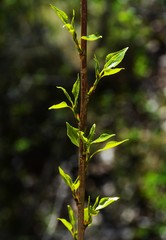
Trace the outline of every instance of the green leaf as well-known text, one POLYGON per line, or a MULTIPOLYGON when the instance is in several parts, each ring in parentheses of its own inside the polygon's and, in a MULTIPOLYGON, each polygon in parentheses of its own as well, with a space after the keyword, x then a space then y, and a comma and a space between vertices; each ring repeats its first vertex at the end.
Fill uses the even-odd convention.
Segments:
POLYGON ((106 207, 112 203, 118 200, 120 198, 118 197, 111 197, 113 198, 109 197, 103 197, 105 198, 101 198, 97 207, 96 206, 96 210, 100 210, 106 207))
POLYGON ((98 60, 96 56, 97 55, 94 55, 95 67, 95 71, 96 79, 98 79, 100 75, 99 76, 100 69, 100 65, 98 60))
POLYGON ((66 184, 72 189, 73 182, 72 181, 71 177, 69 175, 65 173, 61 167, 59 167, 59 172, 66 184))
POLYGON ((55 5, 50 4, 52 9, 53 9, 58 16, 64 24, 67 24, 68 22, 68 18, 67 14, 63 11, 54 6, 55 5))
POLYGON ((78 177, 74 182, 72 186, 72 191, 76 191, 79 187, 80 185, 80 181, 78 177))
POLYGON ((75 30, 73 26, 69 23, 68 23, 64 25, 68 30, 69 32, 73 34, 75 30))
POLYGON ((108 149, 114 148, 115 147, 129 140, 127 139, 124 140, 119 142, 117 141, 111 141, 107 143, 106 144, 103 148, 99 149, 90 156, 91 159, 96 153, 107 150, 108 149))
POLYGON ((53 106, 49 107, 49 110, 56 109, 66 108, 69 107, 70 108, 70 106, 67 106, 69 105, 64 101, 58 104, 52 105, 53 106))
POLYGON ((96 209, 97 205, 98 207, 99 200, 99 196, 98 196, 95 201, 94 206, 93 204, 93 209, 96 209))
POLYGON ((84 132, 80 131, 79 130, 81 140, 85 143, 89 142, 88 141, 88 139, 84 136, 84 132))
POLYGON ((90 212, 88 207, 86 208, 84 208, 84 225, 87 226, 91 224, 92 222, 92 216, 90 212))
POLYGON ((96 216, 99 212, 99 211, 94 209, 94 208, 91 207, 90 212, 91 216, 96 216))
POLYGON ((113 69, 109 68, 105 68, 107 69, 103 69, 103 73, 102 77, 107 76, 109 76, 117 73, 124 69, 125 68, 117 68, 113 69))
POLYGON ((72 100, 70 96, 66 90, 66 89, 60 86, 57 86, 57 88, 62 90, 65 95, 70 102, 72 104, 73 104, 72 100))
POLYGON ((123 59, 125 54, 128 49, 128 47, 125 48, 119 51, 112 53, 108 54, 106 57, 106 62, 104 66, 104 69, 111 68, 113 68, 117 66, 123 59))
POLYGON ((78 147, 79 147, 79 143, 80 139, 85 143, 87 143, 88 139, 84 136, 84 132, 78 130, 80 129, 76 128, 75 128, 71 126, 68 122, 66 122, 67 128, 67 134, 70 139, 72 143, 78 147))
POLYGON ((77 128, 72 127, 68 122, 66 122, 67 128, 67 134, 72 143, 78 147, 79 147, 79 129, 77 128))
POLYGON ((88 141, 91 145, 91 143, 95 133, 96 128, 96 124, 93 124, 89 132, 88 141))
POLYGON ((58 220, 60 220, 69 231, 69 233, 70 231, 73 237, 72 227, 73 228, 71 223, 67 221, 67 220, 62 218, 58 218, 58 220))
POLYGON ((74 26, 75 14, 75 10, 73 8, 73 14, 71 22, 71 25, 74 26))
MULTIPOLYGON (((91 217, 91 219, 93 215, 94 216, 98 214, 100 212, 98 211, 94 208, 95 203, 92 207, 90 204, 90 195, 88 198, 88 206, 87 204, 89 214, 91 217)), ((97 198, 99 198, 98 196, 97 198)), ((96 204, 96 201, 95 202, 96 204)))
POLYGON ((91 34, 87 36, 83 36, 80 38, 88 41, 94 41, 99 39, 103 37, 101 35, 91 34))
POLYGON ((105 141, 114 136, 116 135, 114 134, 110 134, 104 133, 102 134, 95 140, 91 142, 91 144, 104 142, 105 141))
POLYGON ((74 105, 78 104, 77 103, 78 98, 80 89, 80 79, 78 74, 77 79, 73 85, 72 92, 73 95, 75 100, 74 101, 74 105))
POLYGON ((72 225, 73 231, 75 231, 76 220, 75 217, 74 212, 70 205, 66 206, 68 207, 68 212, 71 225, 72 225))

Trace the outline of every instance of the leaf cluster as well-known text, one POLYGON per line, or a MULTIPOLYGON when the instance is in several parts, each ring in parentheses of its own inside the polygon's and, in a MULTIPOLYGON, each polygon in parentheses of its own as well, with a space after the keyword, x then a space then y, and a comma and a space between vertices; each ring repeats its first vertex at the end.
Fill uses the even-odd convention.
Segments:
POLYGON ((100 148, 97 150, 93 152, 91 152, 91 146, 94 144, 101 143, 105 142, 114 136, 116 135, 114 134, 102 133, 100 136, 95 139, 94 138, 96 126, 96 124, 93 124, 91 128, 88 136, 86 137, 84 132, 80 131, 78 128, 72 127, 69 123, 65 123, 67 124, 67 134, 72 143, 76 146, 79 147, 80 139, 80 137, 84 144, 84 149, 86 149, 87 161, 89 161, 95 154, 115 147, 119 145, 128 140, 129 139, 126 139, 122 141, 109 141, 103 146, 105 147, 100 148))
MULTIPOLYGON (((127 141, 127 139, 121 141, 109 140, 116 135, 115 134, 103 133, 97 137, 95 137, 96 128, 96 124, 94 123, 89 130, 88 134, 80 130, 79 126, 80 122, 78 104, 80 92, 80 79, 79 74, 76 80, 72 87, 71 94, 70 94, 61 86, 56 87, 64 92, 67 101, 63 101, 57 104, 52 105, 49 109, 58 110, 56 109, 68 108, 71 110, 78 124, 78 127, 73 127, 66 121, 67 135, 74 146, 80 148, 80 142, 83 148, 86 164, 86 171, 88 168, 88 164, 92 157, 98 153, 115 147, 127 141), (105 143, 104 145, 96 150, 94 146, 105 143)), ((121 50, 116 52, 110 53, 105 57, 105 63, 103 67, 104 68, 100 68, 100 63, 96 56, 94 57, 95 65, 95 79, 92 85, 88 90, 87 95, 88 100, 95 91, 99 82, 103 77, 108 76, 115 74, 119 72, 125 68, 116 68, 123 59, 128 48, 126 47, 121 50)), ((80 44, 81 39, 88 41, 94 41, 103 37, 97 34, 91 34, 87 36, 83 36, 79 39, 77 38, 77 34, 74 26, 75 12, 73 9, 73 15, 71 21, 69 21, 69 17, 65 12, 51 5, 52 8, 63 23, 65 28, 71 33, 73 40, 79 55, 82 53, 81 45, 80 44)), ((90 197, 89 195, 87 205, 84 209, 84 229, 91 224, 94 216, 98 214, 101 210, 119 199, 118 197, 105 197, 99 198, 99 195, 95 200, 94 204, 91 204, 90 197)), ((79 174, 74 182, 73 181, 69 174, 65 173, 63 169, 59 166, 59 172, 62 178, 66 184, 70 189, 72 193, 73 198, 78 206, 79 200, 79 195, 78 195, 80 184, 80 178, 79 174)), ((77 239, 77 223, 75 213, 70 205, 68 205, 69 222, 65 219, 61 218, 58 219, 62 222, 72 235, 75 240, 77 239)))
MULTIPOLYGON (((95 201, 93 205, 91 205, 89 196, 88 201, 87 207, 84 208, 84 228, 86 228, 90 225, 92 224, 93 217, 99 214, 100 210, 105 208, 119 199, 119 197, 107 197, 99 198, 99 196, 98 196, 95 201)), ((72 235, 73 239, 77 240, 78 239, 77 234, 78 236, 77 227, 77 220, 74 211, 70 205, 67 206, 68 210, 69 220, 67 220, 63 218, 58 218, 58 220, 60 220, 72 235)))
POLYGON ((57 86, 57 88, 62 90, 67 99, 69 103, 68 103, 65 101, 63 101, 57 104, 51 105, 53 106, 49 107, 49 110, 55 109, 54 110, 58 109, 67 108, 71 109, 72 113, 73 111, 74 116, 78 121, 79 119, 79 115, 77 114, 77 110, 78 100, 80 88, 80 81, 79 75, 78 75, 77 79, 73 85, 72 90, 72 94, 73 96, 71 97, 65 88, 61 87, 62 86, 57 86), (74 100, 71 99, 74 98, 74 100))

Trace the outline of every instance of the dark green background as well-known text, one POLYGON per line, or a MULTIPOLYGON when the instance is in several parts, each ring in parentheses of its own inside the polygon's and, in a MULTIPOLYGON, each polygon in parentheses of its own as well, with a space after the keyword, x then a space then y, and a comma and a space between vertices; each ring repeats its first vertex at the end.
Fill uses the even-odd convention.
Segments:
MULTIPOLYGON (((116 140, 130 139, 128 142, 118 147, 112 152, 106 154, 105 162, 100 154, 91 163, 87 180, 87 194, 91 195, 93 200, 98 196, 120 196, 120 200, 104 210, 95 221, 93 226, 87 230, 87 239, 94 240, 166 240, 166 234, 166 90, 166 0, 90 0, 89 5, 89 21, 88 33, 99 33, 104 37, 93 43, 89 43, 89 85, 94 81, 93 58, 94 53, 98 56, 102 65, 107 54, 129 46, 129 50, 120 66, 125 67, 124 71, 102 80, 90 102, 88 120, 89 127, 95 122, 97 126, 97 135, 103 132, 116 133, 116 140)), ((73 204, 70 194, 61 181, 57 170, 59 165, 74 177, 77 173, 77 150, 70 142, 66 135, 65 121, 69 121, 74 126, 72 115, 69 110, 48 111, 48 107, 63 100, 63 93, 55 87, 60 85, 70 90, 79 70, 79 60, 71 40, 70 35, 49 6, 50 1, 38 0, 2 0, 0 5, 0 240, 56 240, 71 239, 64 227, 56 221, 57 217, 67 217, 66 204, 73 204)), ((76 9, 76 27, 79 33, 79 1, 74 0, 50 2, 63 10, 71 16, 72 8, 76 9)))

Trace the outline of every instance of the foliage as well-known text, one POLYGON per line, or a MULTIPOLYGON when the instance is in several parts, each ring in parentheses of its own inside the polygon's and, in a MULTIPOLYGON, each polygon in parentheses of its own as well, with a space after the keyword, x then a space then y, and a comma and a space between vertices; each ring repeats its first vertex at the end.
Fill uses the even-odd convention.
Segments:
MULTIPOLYGON (((90 129, 89 133, 87 134, 79 127, 82 123, 81 122, 81 118, 77 109, 78 105, 78 98, 81 90, 81 95, 87 94, 88 100, 95 91, 97 87, 99 82, 103 77, 112 75, 117 73, 124 68, 115 68, 123 59, 128 47, 121 50, 113 53, 108 54, 105 59, 105 63, 102 69, 100 71, 100 65, 98 60, 95 55, 95 74, 96 78, 94 82, 88 91, 84 93, 82 87, 80 91, 80 77, 78 76, 76 81, 72 87, 72 95, 68 93, 66 89, 60 86, 61 87, 57 87, 62 90, 67 99, 70 103, 70 106, 64 101, 53 105, 48 109, 55 109, 70 108, 72 112, 78 123, 78 128, 73 127, 67 121, 67 134, 69 138, 74 145, 79 148, 80 158, 85 154, 84 162, 85 160, 85 168, 82 173, 79 171, 78 175, 75 181, 73 182, 70 176, 64 172, 62 168, 59 167, 60 174, 68 187, 70 188, 78 210, 78 219, 79 217, 79 202, 85 200, 80 198, 81 192, 86 190, 81 188, 81 174, 86 175, 88 168, 89 162, 93 156, 97 153, 113 148, 128 140, 118 141, 110 141, 105 144, 105 146, 94 151, 90 150, 93 144, 105 142, 109 139, 115 135, 113 134, 102 133, 98 138, 94 139, 96 128, 95 122, 90 129), (73 96, 74 100, 71 100, 73 96), (81 147, 83 144, 83 148, 81 147)), ((73 239, 84 239, 80 237, 79 228, 86 229, 92 222, 92 217, 100 212, 100 210, 106 207, 118 199, 118 197, 104 197, 99 200, 99 197, 97 197, 94 204, 90 206, 90 197, 89 195, 88 200, 87 208, 83 206, 84 209, 83 226, 79 227, 79 220, 77 227, 75 214, 73 210, 69 204, 68 207, 68 211, 70 222, 63 218, 58 218, 64 225, 72 235, 73 239)), ((74 23, 75 11, 73 11, 73 16, 70 24, 68 15, 63 11, 52 5, 50 5, 60 19, 64 25, 71 34, 77 50, 79 55, 85 51, 82 47, 80 41, 77 37, 76 31, 74 27, 74 23)), ((102 37, 94 34, 91 34, 87 36, 81 36, 81 39, 88 41, 93 41, 97 40, 102 37)), ((80 115, 85 114, 80 111, 80 115)), ((81 166, 81 161, 77 163, 81 166)), ((81 81, 85 81, 85 79, 81 79, 81 81)), ((83 59, 80 57, 80 61, 83 59)), ((83 111, 87 111, 84 108, 83 111)), ((80 107, 81 110, 81 104, 80 107)))
MULTIPOLYGON (((79 62, 70 43, 67 30, 62 31, 57 18, 51 9, 48 1, 39 0, 35 1, 19 1, 3 0, 1 4, 0 23, 0 98, 1 102, 0 119, 0 230, 0 239, 26 239, 30 240, 53 239, 65 240, 69 237, 63 227, 58 224, 58 232, 56 217, 61 216, 67 217, 66 209, 63 205, 70 201, 70 196, 59 178, 56 165, 60 165, 67 173, 72 174, 74 181, 76 171, 75 150, 66 136, 66 130, 64 126, 68 113, 68 121, 72 127, 76 124, 69 108, 56 111, 56 114, 48 114, 47 108, 55 103, 55 97, 59 102, 64 101, 69 105, 68 99, 64 100, 62 90, 55 87, 61 85, 70 93, 73 84, 72 80, 77 75, 79 62)), ((161 195, 165 197, 165 192, 160 186, 161 181, 159 177, 164 175, 166 151, 165 126, 165 8, 164 1, 128 0, 124 1, 94 0, 89 2, 89 33, 98 32, 103 36, 97 41, 89 42, 89 59, 93 58, 94 50, 102 67, 104 65, 106 51, 111 52, 115 49, 121 49, 125 46, 130 46, 122 66, 126 69, 113 76, 114 81, 109 80, 111 76, 101 80, 89 106, 89 114, 88 125, 93 126, 94 118, 97 126, 96 133, 97 137, 102 132, 117 132, 120 139, 130 138, 130 144, 120 145, 121 152, 113 149, 95 154, 93 159, 90 163, 90 170, 87 179, 87 195, 91 194, 91 205, 95 202, 96 196, 119 195, 122 199, 112 207, 102 211, 94 219, 93 228, 89 228, 86 234, 91 239, 94 234, 97 239, 114 239, 118 240, 131 239, 155 239, 159 240, 165 238, 165 209, 158 207, 163 205, 161 195), (154 188, 149 187, 151 181, 147 179, 151 177, 152 172, 154 188)), ((72 9, 78 9, 78 1, 57 1, 58 7, 65 10, 72 20, 72 9)), ((89 62, 89 80, 94 79, 93 60, 89 62)), ((78 12, 75 16, 75 28, 79 31, 78 20, 78 12)), ((97 144, 92 144, 93 150, 97 149, 97 144)))

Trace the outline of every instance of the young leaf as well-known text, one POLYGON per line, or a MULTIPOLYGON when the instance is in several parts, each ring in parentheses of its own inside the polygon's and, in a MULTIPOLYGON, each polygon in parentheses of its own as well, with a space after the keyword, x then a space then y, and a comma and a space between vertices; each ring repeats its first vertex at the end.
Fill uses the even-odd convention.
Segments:
POLYGON ((88 207, 86 208, 84 208, 84 224, 86 227, 92 223, 92 216, 90 212, 88 207))
POLYGON ((75 10, 73 8, 73 14, 71 22, 71 25, 74 26, 75 14, 75 10))
POLYGON ((94 206, 93 204, 93 209, 96 209, 97 205, 98 207, 99 200, 99 196, 98 196, 95 201, 94 206))
POLYGON ((103 148, 99 149, 90 156, 91 159, 96 153, 107 150, 108 149, 113 148, 129 140, 127 139, 124 140, 119 142, 117 141, 111 141, 107 143, 106 144, 103 148))
POLYGON ((88 41, 94 41, 99 39, 103 37, 102 36, 94 34, 91 34, 87 36, 83 36, 80 38, 88 41))
POLYGON ((66 206, 68 207, 68 211, 70 222, 72 226, 73 231, 75 231, 76 220, 75 217, 74 212, 70 205, 66 206))
POLYGON ((71 177, 69 175, 65 173, 61 167, 59 167, 59 172, 66 184, 72 189, 73 182, 72 181, 71 177))
POLYGON ((74 182, 72 186, 72 191, 76 191, 80 185, 80 181, 78 177, 74 182))
POLYGON ((109 76, 117 73, 124 69, 125 68, 116 68, 114 69, 108 68, 104 69, 103 68, 103 72, 102 77, 107 76, 109 76))
POLYGON ((68 18, 67 14, 63 11, 54 6, 55 5, 50 4, 52 9, 53 9, 58 16, 64 24, 67 24, 68 22, 68 18))
POLYGON ((91 143, 92 140, 94 136, 96 128, 96 124, 93 124, 90 130, 88 138, 89 143, 91 143))
POLYGON ((79 130, 80 137, 83 142, 86 143, 88 142, 88 139, 84 136, 84 132, 80 131, 79 130))
POLYGON ((91 142, 91 144, 104 142, 105 141, 114 136, 116 135, 114 134, 110 134, 104 133, 102 134, 95 140, 91 142))
POLYGON ((92 221, 92 216, 94 216, 98 214, 100 212, 96 210, 95 207, 94 207, 97 202, 97 199, 100 197, 97 197, 94 205, 92 205, 94 206, 90 205, 90 195, 88 198, 88 203, 87 207, 88 209, 89 215, 92 221))
POLYGON ((97 80, 99 78, 100 66, 99 62, 95 54, 94 58, 95 64, 95 74, 97 80))
POLYGON ((52 105, 53 106, 49 107, 49 110, 56 109, 66 108, 69 107, 70 108, 70 106, 67 106, 69 105, 64 101, 58 104, 52 105))
POLYGON ((74 97, 74 105, 78 104, 77 103, 78 98, 80 89, 80 79, 78 74, 77 79, 73 85, 72 92, 72 93, 74 97))
POLYGON ((128 47, 125 48, 119 51, 112 53, 108 54, 106 57, 106 62, 104 66, 104 69, 111 68, 113 68, 117 66, 123 59, 125 54, 128 49, 128 47))
POLYGON ((113 198, 109 197, 103 197, 105 198, 101 198, 98 205, 95 210, 100 210, 106 207, 112 203, 118 200, 120 198, 116 197, 111 197, 113 198))
POLYGON ((70 102, 72 105, 73 103, 70 96, 66 90, 66 89, 60 86, 57 86, 57 88, 62 90, 65 95, 70 102))
POLYGON ((68 30, 69 32, 73 34, 75 31, 73 26, 69 23, 68 23, 64 25, 68 30))
POLYGON ((79 129, 77 128, 72 127, 68 122, 66 122, 67 128, 67 134, 70 139, 72 143, 78 147, 79 147, 79 129))
POLYGON ((61 218, 58 218, 58 220, 60 220, 69 231, 69 233, 70 231, 73 237, 72 227, 72 224, 65 219, 61 218))
POLYGON ((91 202, 90 196, 88 196, 88 200, 87 207, 90 208, 90 200, 91 202))

